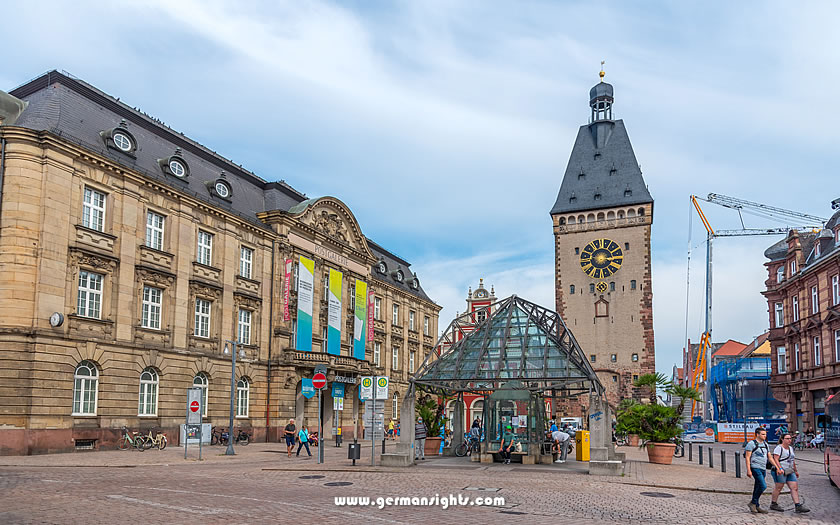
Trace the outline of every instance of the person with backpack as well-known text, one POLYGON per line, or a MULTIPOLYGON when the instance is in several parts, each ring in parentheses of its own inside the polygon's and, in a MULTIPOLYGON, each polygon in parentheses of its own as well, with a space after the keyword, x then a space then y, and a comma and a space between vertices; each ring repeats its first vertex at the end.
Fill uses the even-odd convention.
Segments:
POLYGON ((787 484, 794 502, 796 513, 806 513, 810 511, 801 501, 798 490, 798 483, 797 479, 798 473, 795 460, 795 455, 792 445, 792 436, 787 432, 782 435, 781 444, 776 446, 773 452, 772 458, 773 468, 772 474, 775 484, 772 495, 770 510, 783 511, 785 509, 778 504, 778 499, 784 485, 787 484))
POLYGON ((755 431, 755 438, 748 443, 745 448, 745 460, 748 466, 746 470, 747 476, 754 479, 754 485, 752 498, 749 504, 749 508, 752 513, 768 513, 768 511, 759 507, 759 498, 767 488, 766 479, 766 471, 772 464, 769 457, 768 446, 766 440, 766 429, 762 427, 758 427, 755 431))
POLYGON ((300 455, 301 448, 305 446, 308 456, 312 457, 309 445, 310 441, 309 434, 307 426, 304 423, 298 433, 299 444, 297 450, 296 457, 300 455))

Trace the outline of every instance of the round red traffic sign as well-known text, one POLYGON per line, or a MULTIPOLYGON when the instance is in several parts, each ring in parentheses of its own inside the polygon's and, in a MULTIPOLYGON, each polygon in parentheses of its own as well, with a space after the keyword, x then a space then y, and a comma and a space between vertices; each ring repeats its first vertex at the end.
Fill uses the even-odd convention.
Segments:
POLYGON ((192 401, 190 404, 190 410, 193 412, 198 412, 199 408, 199 402, 197 401, 192 401))
POLYGON ((321 389, 325 387, 326 383, 326 376, 322 373, 315 373, 312 379, 313 387, 317 389, 321 389))

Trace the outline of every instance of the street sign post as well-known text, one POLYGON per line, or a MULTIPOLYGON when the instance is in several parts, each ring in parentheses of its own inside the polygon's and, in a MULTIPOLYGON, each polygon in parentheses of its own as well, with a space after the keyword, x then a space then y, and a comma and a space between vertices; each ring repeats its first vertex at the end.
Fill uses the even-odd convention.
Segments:
POLYGON ((319 368, 323 365, 319 365, 316 369, 316 373, 313 375, 312 382, 313 387, 318 390, 318 423, 319 433, 318 460, 318 464, 322 464, 324 461, 323 457, 324 441, 321 411, 322 405, 321 393, 326 384, 325 366, 323 369, 319 368))
POLYGON ((187 402, 184 445, 185 449, 185 459, 187 459, 188 438, 191 429, 195 429, 199 442, 199 460, 201 460, 202 450, 201 428, 202 420, 202 408, 201 404, 203 400, 202 388, 198 387, 192 387, 187 389, 187 402))
POLYGON ((325 374, 321 373, 316 373, 312 379, 313 387, 319 390, 324 388, 326 384, 326 378, 325 374))

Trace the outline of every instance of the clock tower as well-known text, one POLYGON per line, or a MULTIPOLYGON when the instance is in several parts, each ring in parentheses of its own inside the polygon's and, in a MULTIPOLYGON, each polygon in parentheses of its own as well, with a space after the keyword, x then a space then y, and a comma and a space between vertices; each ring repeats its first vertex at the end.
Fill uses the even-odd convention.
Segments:
MULTIPOLYGON (((614 88, 604 81, 601 70, 601 81, 590 90, 590 123, 580 127, 556 201, 551 211, 555 244, 555 288, 556 310, 574 333, 577 340, 606 389, 608 402, 615 407, 623 398, 643 396, 631 383, 642 374, 655 371, 651 276, 651 228, 653 216, 653 200, 644 181, 623 121, 613 119, 614 88)), ((559 409, 569 416, 577 416, 584 408, 573 403, 559 409)))

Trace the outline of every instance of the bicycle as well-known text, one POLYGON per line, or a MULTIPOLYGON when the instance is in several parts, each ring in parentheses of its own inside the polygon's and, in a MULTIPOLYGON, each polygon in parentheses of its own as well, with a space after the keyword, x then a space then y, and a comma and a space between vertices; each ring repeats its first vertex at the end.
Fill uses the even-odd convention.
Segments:
POLYGON ((463 457, 479 451, 479 441, 477 437, 470 432, 465 433, 465 437, 464 441, 456 447, 454 452, 457 457, 463 457))
POLYGON ((211 437, 210 444, 213 445, 219 445, 217 444, 227 445, 228 433, 225 427, 213 427, 211 433, 211 437))
POLYGON ((126 450, 132 447, 136 448, 137 450, 144 451, 145 437, 139 432, 131 432, 125 425, 123 428, 123 435, 118 442, 118 446, 119 450, 126 450))
POLYGON ((251 437, 251 430, 243 430, 241 427, 235 435, 235 442, 244 446, 246 446, 249 444, 251 437))
POLYGON ((673 453, 674 457, 680 457, 684 455, 684 442, 680 437, 675 437, 670 441, 676 445, 673 453))
POLYGON ((151 429, 148 435, 144 437, 143 447, 147 449, 150 449, 155 446, 160 450, 164 450, 167 444, 167 439, 165 434, 161 432, 157 432, 153 433, 151 429))
POLYGON ((617 434, 616 437, 616 446, 627 446, 629 443, 629 441, 626 435, 627 434, 617 434))

